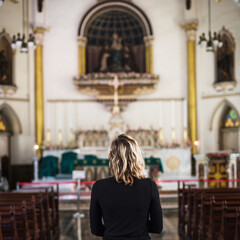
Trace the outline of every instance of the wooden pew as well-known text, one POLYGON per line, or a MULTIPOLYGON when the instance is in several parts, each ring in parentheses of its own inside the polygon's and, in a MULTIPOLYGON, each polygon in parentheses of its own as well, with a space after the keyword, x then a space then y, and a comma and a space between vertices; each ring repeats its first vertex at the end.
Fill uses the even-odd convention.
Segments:
POLYGON ((51 228, 53 236, 54 239, 58 239, 60 234, 59 223, 59 188, 57 184, 57 191, 54 191, 54 188, 51 186, 42 187, 38 187, 26 186, 19 191, 20 192, 28 192, 26 193, 33 192, 44 192, 48 194, 49 210, 49 214, 51 217, 51 228))
POLYGON ((221 226, 220 231, 220 233, 217 240, 237 240, 239 239, 240 225, 240 211, 239 207, 229 207, 226 205, 225 205, 223 210, 221 226))
POLYGON ((33 202, 35 206, 37 215, 37 219, 40 231, 40 238, 44 240, 51 240, 51 229, 49 213, 48 205, 48 201, 46 197, 43 193, 18 193, 12 192, 10 193, 2 193, 0 196, 0 202, 3 201, 7 201, 10 199, 21 202, 25 200, 28 204, 29 202, 33 202))
POLYGON ((6 239, 13 240, 19 240, 18 234, 17 231, 16 224, 14 220, 14 218, 12 215, 10 219, 2 219, 2 216, 0 216, 0 240, 6 239))
POLYGON ((2 200, 0 200, 0 211, 7 207, 13 207, 16 212, 25 211, 26 213, 29 230, 31 237, 31 239, 35 240, 39 240, 40 238, 40 224, 38 223, 37 214, 35 206, 35 203, 31 201, 30 202, 22 201, 17 201, 14 199, 8 199, 8 201, 2 200))
POLYGON ((183 187, 181 189, 180 186, 180 182, 178 182, 178 219, 178 229, 179 233, 181 236, 185 236, 188 216, 187 206, 188 202, 188 194, 190 190, 191 189, 196 188, 196 185, 194 184, 187 184, 183 183, 183 187))
POLYGON ((195 187, 189 187, 183 186, 183 188, 178 190, 179 196, 179 230, 180 236, 185 239, 195 239, 193 240, 202 239, 216 239, 212 237, 216 235, 216 226, 219 233, 222 216, 223 209, 222 205, 222 201, 229 199, 229 206, 233 207, 239 204, 240 198, 240 188, 209 189, 202 188, 198 189, 195 187), (207 219, 212 214, 212 216, 217 216, 218 212, 217 211, 218 209, 220 218, 215 219, 215 224, 217 220, 218 225, 214 226, 213 219, 210 223, 207 219), (210 201, 213 196, 215 196, 215 208, 214 206, 215 215, 211 213, 212 209, 211 208, 211 201, 210 201), (216 208, 219 207, 219 209, 216 208))

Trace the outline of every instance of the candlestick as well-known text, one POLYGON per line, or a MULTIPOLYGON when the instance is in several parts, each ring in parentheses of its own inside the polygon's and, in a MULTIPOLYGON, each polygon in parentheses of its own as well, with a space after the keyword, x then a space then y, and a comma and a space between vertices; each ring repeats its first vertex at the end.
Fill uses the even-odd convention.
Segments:
POLYGON ((188 138, 187 132, 187 128, 185 127, 183 131, 184 142, 187 142, 188 138))
POLYGON ((172 128, 175 128, 175 103, 173 99, 171 102, 171 110, 172 114, 171 114, 172 116, 171 121, 172 119, 171 123, 172 121, 172 128))
POLYGON ((50 129, 47 129, 47 135, 46 133, 47 137, 46 135, 47 139, 46 138, 48 144, 49 142, 50 144, 51 138, 51 136, 50 129))
POLYGON ((62 130, 59 130, 58 133, 58 140, 61 145, 62 143, 62 130))
POLYGON ((69 136, 70 142, 73 142, 73 129, 70 129, 70 138, 69 136))
POLYGON ((184 98, 183 105, 183 127, 186 128, 187 128, 187 104, 185 99, 184 98))
POLYGON ((175 134, 175 128, 172 128, 172 142, 175 142, 176 137, 175 134))
POLYGON ((159 133, 159 139, 160 143, 163 142, 163 133, 162 128, 160 128, 159 133))
POLYGON ((159 102, 159 122, 160 130, 163 126, 163 120, 162 107, 162 102, 159 102))

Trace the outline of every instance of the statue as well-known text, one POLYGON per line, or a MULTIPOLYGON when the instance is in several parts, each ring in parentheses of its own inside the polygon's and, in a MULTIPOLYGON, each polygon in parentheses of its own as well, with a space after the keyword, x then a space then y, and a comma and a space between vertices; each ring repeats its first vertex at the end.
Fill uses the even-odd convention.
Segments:
POLYGON ((137 71, 136 65, 134 59, 134 55, 129 45, 125 44, 122 43, 122 38, 117 35, 119 34, 114 33, 113 36, 113 40, 110 48, 108 44, 105 45, 102 51, 102 54, 100 54, 100 67, 98 68, 100 72, 124 72, 137 71))
POLYGON ((111 70, 113 72, 119 72, 123 71, 122 64, 122 60, 123 56, 122 51, 122 40, 117 34, 113 34, 113 42, 111 46, 112 59, 112 63, 111 70))
POLYGON ((9 77, 8 74, 8 62, 5 56, 4 51, 5 50, 1 50, 0 53, 0 83, 4 84, 4 83, 6 84, 9 77))
POLYGON ((217 82, 221 82, 230 81, 234 80, 233 73, 233 53, 227 41, 224 41, 223 47, 217 50, 217 82))
POLYGON ((107 72, 108 70, 108 64, 109 60, 108 62, 110 55, 111 57, 109 46, 106 44, 104 48, 104 49, 101 60, 100 67, 100 71, 103 72, 107 72))

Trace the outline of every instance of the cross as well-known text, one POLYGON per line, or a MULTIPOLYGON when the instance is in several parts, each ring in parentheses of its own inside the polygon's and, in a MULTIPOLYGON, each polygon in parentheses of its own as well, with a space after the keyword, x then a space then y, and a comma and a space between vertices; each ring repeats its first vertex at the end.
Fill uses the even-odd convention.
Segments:
POLYGON ((120 112, 119 104, 118 99, 118 87, 121 85, 123 85, 119 82, 118 77, 115 73, 114 78, 114 80, 108 84, 114 87, 114 106, 112 112, 114 114, 119 114, 120 112))

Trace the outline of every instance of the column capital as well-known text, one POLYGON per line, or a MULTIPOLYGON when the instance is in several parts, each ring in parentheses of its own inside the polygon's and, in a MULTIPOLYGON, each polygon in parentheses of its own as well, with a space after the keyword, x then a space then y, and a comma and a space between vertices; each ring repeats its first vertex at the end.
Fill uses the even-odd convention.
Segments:
POLYGON ((43 43, 44 38, 44 34, 45 32, 49 32, 50 30, 50 28, 49 28, 34 26, 33 29, 35 40, 38 45, 42 45, 43 43))
POLYGON ((82 46, 85 47, 87 43, 87 38, 86 37, 82 37, 78 36, 77 38, 78 46, 82 46))
POLYGON ((196 33, 198 25, 199 24, 195 21, 196 22, 192 22, 186 23, 181 25, 181 28, 185 29, 187 36, 187 40, 190 41, 195 41, 196 39, 196 33))
POLYGON ((152 36, 147 36, 145 37, 144 38, 144 42, 146 46, 149 45, 151 45, 153 43, 154 37, 152 36))

